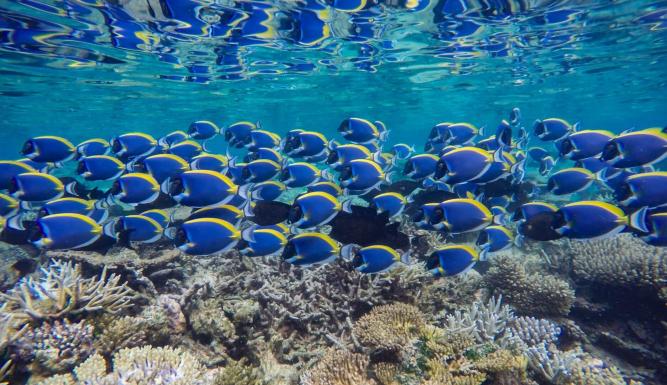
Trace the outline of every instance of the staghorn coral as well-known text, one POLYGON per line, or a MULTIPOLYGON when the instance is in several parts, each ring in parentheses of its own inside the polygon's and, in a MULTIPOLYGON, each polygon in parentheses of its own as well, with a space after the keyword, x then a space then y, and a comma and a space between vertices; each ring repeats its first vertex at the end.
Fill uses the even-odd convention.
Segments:
POLYGON ((374 365, 372 370, 375 377, 382 385, 400 385, 400 381, 398 378, 401 369, 399 365, 393 363, 381 362, 374 365))
POLYGON ((214 378, 213 385, 261 385, 262 383, 261 374, 258 369, 248 365, 244 360, 239 361, 233 361, 229 364, 214 378))
POLYGON ((25 322, 32 320, 39 321, 49 319, 58 319, 87 312, 103 311, 110 313, 117 313, 130 306, 133 298, 133 291, 124 284, 120 284, 120 277, 114 274, 108 275, 105 268, 99 277, 83 278, 81 274, 81 265, 54 260, 47 268, 42 268, 40 279, 36 280, 31 277, 24 278, 16 284, 14 288, 7 293, 0 293, 0 297, 4 302, 0 310, 4 313, 13 314, 16 318, 25 322))
POLYGON ((577 278, 587 281, 609 285, 659 290, 667 285, 667 251, 663 248, 653 247, 630 235, 624 234, 609 239, 580 242, 569 241, 565 243, 566 247, 559 249, 558 258, 571 258, 573 272, 577 278))
POLYGON ((43 323, 40 327, 31 331, 18 344, 27 345, 25 350, 29 352, 34 358, 32 368, 34 372, 47 374, 62 373, 70 370, 75 366, 82 362, 93 353, 93 335, 94 327, 85 320, 75 323, 71 323, 66 319, 62 321, 58 320, 43 323))
POLYGON ((377 383, 368 377, 367 372, 367 368, 369 361, 366 355, 333 349, 329 349, 314 367, 304 372, 301 378, 301 385, 372 385, 377 383))
POLYGON ((145 319, 141 317, 127 316, 112 320, 109 324, 105 326, 100 334, 95 341, 96 350, 104 354, 110 355, 123 348, 129 348, 142 346, 147 344, 148 338, 148 332, 149 322, 145 319))
POLYGON ((520 261, 516 258, 505 255, 499 255, 491 260, 491 266, 484 276, 485 284, 497 294, 502 294, 518 313, 542 316, 562 316, 568 314, 575 299, 574 292, 567 282, 550 275, 544 275, 540 273, 529 274, 525 270, 520 261))
POLYGON ((510 335, 522 341, 527 347, 538 345, 544 343, 550 344, 556 342, 562 330, 554 323, 548 320, 531 317, 519 317, 514 319, 509 327, 509 331, 510 335))
POLYGON ((464 311, 456 311, 452 314, 447 314, 444 328, 448 334, 455 334, 468 333, 473 336, 477 343, 482 344, 493 342, 502 346, 507 346, 513 343, 509 338, 509 334, 507 330, 507 326, 514 321, 515 317, 511 309, 506 305, 502 305, 502 297, 491 297, 487 303, 476 301, 464 311))
POLYGON ((360 318, 356 323, 353 330, 355 336, 357 336, 362 345, 370 347, 373 349, 397 352, 413 342, 419 336, 420 332, 426 325, 423 315, 415 306, 399 303, 389 305, 385 305, 376 307, 369 313, 360 318))
POLYGON ((491 353, 475 364, 475 368, 486 373, 489 379, 489 385, 516 385, 525 383, 527 380, 527 358, 522 354, 517 354, 508 350, 502 349, 491 353))
POLYGON ((16 321, 14 315, 2 312, 0 315, 0 357, 4 358, 0 362, 0 381, 1 381, 10 374, 13 368, 13 361, 10 359, 4 359, 6 348, 15 341, 19 339, 28 332, 29 328, 28 325, 22 325, 18 326, 16 321))
POLYGON ((223 310, 221 301, 217 299, 209 299, 203 301, 197 302, 193 309, 189 312, 189 321, 191 330, 197 334, 204 335, 217 341, 226 341, 231 342, 239 338, 235 331, 235 327, 231 320, 227 318, 223 310))

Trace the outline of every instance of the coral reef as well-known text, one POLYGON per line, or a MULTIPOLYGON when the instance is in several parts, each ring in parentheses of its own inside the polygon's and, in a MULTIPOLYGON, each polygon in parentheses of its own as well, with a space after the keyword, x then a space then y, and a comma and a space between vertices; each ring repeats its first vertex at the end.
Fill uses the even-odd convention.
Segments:
POLYGON ((555 343, 561 333, 561 328, 553 322, 545 319, 540 319, 533 317, 527 317, 519 317, 514 319, 509 327, 509 333, 511 337, 519 340, 528 347, 539 345, 544 343, 548 344, 555 343))
POLYGON ((369 313, 360 318, 354 325, 353 333, 362 345, 370 347, 374 349, 397 352, 401 350, 415 339, 426 324, 423 315, 416 306, 398 303, 376 307, 369 313))
POLYGON ((29 328, 28 325, 19 325, 15 319, 14 315, 2 312, 0 312, 0 382, 11 373, 13 367, 13 363, 12 359, 6 358, 6 348, 15 341, 19 339, 28 332, 29 328))
POLYGON ((504 255, 499 255, 491 260, 491 266, 484 276, 484 283, 497 294, 501 294, 518 313, 536 316, 563 316, 568 314, 575 300, 574 292, 567 282, 554 276, 537 273, 528 274, 518 259, 504 255))
POLYGON ((324 355, 312 369, 306 371, 301 377, 301 385, 373 385, 377 383, 369 378, 367 372, 367 368, 369 363, 368 356, 351 352, 331 349, 327 351, 324 355))
POLYGON ((21 350, 24 354, 29 354, 32 359, 31 371, 41 374, 50 374, 66 372, 82 362, 94 352, 93 345, 93 335, 94 327, 85 320, 76 323, 72 323, 66 319, 61 321, 45 322, 38 328, 31 331, 17 343, 24 346, 21 350))
POLYGON ((108 275, 105 268, 98 277, 82 278, 81 265, 55 260, 47 267, 42 269, 40 278, 27 277, 18 282, 8 293, 0 293, 0 298, 3 302, 0 310, 4 313, 9 313, 25 322, 52 319, 59 319, 70 316, 100 311, 111 313, 117 313, 131 305, 133 293, 125 284, 120 284, 120 277, 114 274, 108 275))

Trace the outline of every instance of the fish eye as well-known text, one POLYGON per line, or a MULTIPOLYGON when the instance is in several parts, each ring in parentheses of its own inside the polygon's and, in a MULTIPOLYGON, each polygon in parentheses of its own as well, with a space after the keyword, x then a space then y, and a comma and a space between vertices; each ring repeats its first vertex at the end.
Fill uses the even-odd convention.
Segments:
POLYGON ((524 219, 523 212, 524 211, 520 209, 522 208, 517 208, 519 209, 516 209, 512 216, 512 221, 517 221, 523 219, 524 219))
POLYGON ((188 242, 187 235, 184 229, 180 228, 176 233, 175 237, 174 238, 174 242, 177 247, 185 244, 188 242))
POLYGON ((573 149, 573 146, 571 141, 568 137, 568 139, 566 139, 561 143, 560 154, 562 155, 566 155, 570 153, 573 149))
POLYGON ((38 241, 44 237, 45 232, 40 223, 38 226, 31 227, 28 231, 28 236, 27 238, 30 243, 38 241))
POLYGON ((114 181, 110 190, 110 193, 113 194, 118 194, 121 190, 120 182, 118 181, 114 181))
POLYGON ((419 210, 413 215, 412 220, 414 222, 419 222, 423 220, 425 216, 423 210, 419 210))
POLYGON ((116 138, 112 140, 111 147, 113 152, 116 153, 120 152, 122 150, 122 146, 120 142, 117 138, 116 138))
POLYGON ((183 192, 183 185, 181 177, 177 177, 173 179, 172 180, 169 186, 169 195, 177 195, 183 192))
POLYGON ((144 162, 138 162, 134 164, 134 172, 136 172, 145 173, 147 170, 144 162))
POLYGON ((16 177, 13 177, 11 180, 9 189, 7 190, 11 193, 15 193, 19 189, 18 182, 16 177))
POLYGON ((563 213, 559 211, 558 211, 553 214, 553 215, 551 223, 551 228, 554 229, 560 228, 566 224, 565 218, 563 213))
POLYGON ((404 174, 408 174, 414 171, 414 167, 411 161, 408 161, 405 166, 403 172, 404 174))
POLYGON ((348 179, 352 177, 352 170, 350 166, 345 166, 341 171, 338 179, 339 181, 343 181, 348 179))
POLYGON ((476 245, 480 246, 488 242, 488 234, 486 231, 481 231, 477 240, 476 245))
POLYGON ((445 161, 441 159, 437 162, 434 176, 437 180, 445 176, 448 171, 447 165, 445 161))
POLYGON ((543 122, 537 122, 534 128, 534 133, 537 135, 542 135, 545 131, 545 126, 543 122))
POLYGON ((41 218, 45 216, 49 215, 49 214, 46 208, 45 209, 44 207, 40 209, 37 214, 37 218, 41 218))
POLYGON ((224 135, 224 139, 229 142, 232 138, 232 132, 230 130, 226 130, 228 131, 225 131, 224 135))
POLYGON ((427 141, 424 146, 424 151, 429 152, 433 150, 434 149, 433 144, 431 141, 427 141))
POLYGON ((22 154, 25 155, 30 154, 34 152, 34 144, 32 140, 29 140, 25 142, 21 151, 22 154))
POLYGON ((434 209, 432 214, 430 218, 429 219, 429 223, 432 224, 436 224, 441 222, 444 216, 444 211, 439 207, 435 209, 434 209))
POLYGON ((328 156, 326 162, 328 164, 332 164, 336 162, 339 158, 337 152, 335 151, 331 151, 328 156))
POLYGON ((241 177, 245 180, 251 177, 251 173, 249 168, 246 166, 247 167, 243 167, 241 171, 241 177))
POLYGON ((356 248, 353 252, 353 256, 352 263, 353 267, 357 268, 358 267, 362 266, 364 263, 363 257, 359 254, 357 249, 356 248))
POLYGON ((294 255, 296 251, 296 249, 293 243, 292 242, 288 242, 284 248, 283 251, 281 258, 284 260, 288 259, 294 255))
POLYGON ((608 142, 603 149, 600 159, 604 161, 608 161, 613 159, 619 156, 619 151, 618 147, 616 143, 612 141, 608 142))
POLYGON ((285 181, 289 179, 290 178, 290 174, 289 169, 286 168, 281 171, 279 179, 281 181, 285 181))
POLYGON ((297 203, 290 208, 288 215, 288 219, 287 217, 289 223, 294 223, 301 219, 302 215, 302 210, 301 208, 297 203))
POLYGON ((440 266, 440 262, 437 253, 433 252, 427 260, 426 263, 426 268, 427 270, 431 270, 440 266))
POLYGON ((77 174, 82 174, 87 171, 87 167, 84 161, 80 161, 77 166, 77 171, 76 169, 77 174))
POLYGON ((349 124, 349 119, 345 119, 339 126, 338 128, 338 132, 342 132, 346 131, 349 124))
POLYGON ((555 187, 555 183, 553 179, 551 178, 550 178, 547 183, 547 189, 550 191, 554 189, 555 187))
POLYGON ((438 136, 438 132, 437 127, 433 126, 429 134, 428 139, 433 139, 437 137, 438 136))
POLYGON ((615 196, 617 201, 623 201, 629 198, 630 197, 632 192, 628 183, 623 183, 616 189, 615 194, 615 196))
POLYGON ((255 160, 259 159, 259 154, 256 152, 248 152, 244 158, 244 161, 247 163, 251 162, 255 160))

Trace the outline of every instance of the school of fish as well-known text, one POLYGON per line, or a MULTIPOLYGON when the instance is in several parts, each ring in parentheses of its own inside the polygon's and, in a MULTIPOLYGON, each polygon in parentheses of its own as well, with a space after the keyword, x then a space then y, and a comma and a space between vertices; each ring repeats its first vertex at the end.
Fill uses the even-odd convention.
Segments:
POLYGON ((169 242, 188 255, 212 255, 236 248, 245 256, 278 256, 292 265, 313 265, 343 258, 361 273, 379 273, 408 262, 412 238, 401 231, 401 223, 411 222, 418 228, 441 233, 446 242, 424 259, 434 277, 462 274, 493 253, 522 246, 525 240, 547 241, 565 238, 586 241, 629 232, 652 246, 667 246, 667 172, 659 170, 660 163, 667 155, 667 128, 632 129, 619 134, 604 130, 584 129, 561 118, 538 119, 530 131, 522 125, 520 109, 514 108, 493 132, 466 122, 441 122, 431 128, 421 154, 406 143, 388 144, 389 131, 382 122, 350 117, 341 122, 337 130, 341 138, 329 138, 318 132, 294 128, 283 137, 249 121, 236 122, 221 129, 211 121, 194 121, 186 131, 174 131, 160 138, 136 131, 108 139, 94 138, 75 145, 60 136, 41 136, 28 139, 20 151, 22 159, 0 161, 0 241, 47 250, 90 250, 104 252, 113 246, 132 247, 140 243, 169 242), (221 137, 229 147, 225 155, 208 152, 207 143, 221 137), (478 235, 474 244, 463 240, 468 232, 478 235), (186 217, 177 217, 174 208, 188 208, 186 217))

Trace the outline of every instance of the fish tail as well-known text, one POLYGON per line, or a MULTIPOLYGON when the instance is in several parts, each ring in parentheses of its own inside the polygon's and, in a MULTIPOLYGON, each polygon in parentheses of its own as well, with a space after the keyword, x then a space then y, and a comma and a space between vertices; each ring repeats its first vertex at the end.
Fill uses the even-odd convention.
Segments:
POLYGON ((648 212, 648 207, 643 207, 630 215, 629 225, 633 228, 638 230, 644 233, 651 233, 646 224, 646 220, 648 212))

